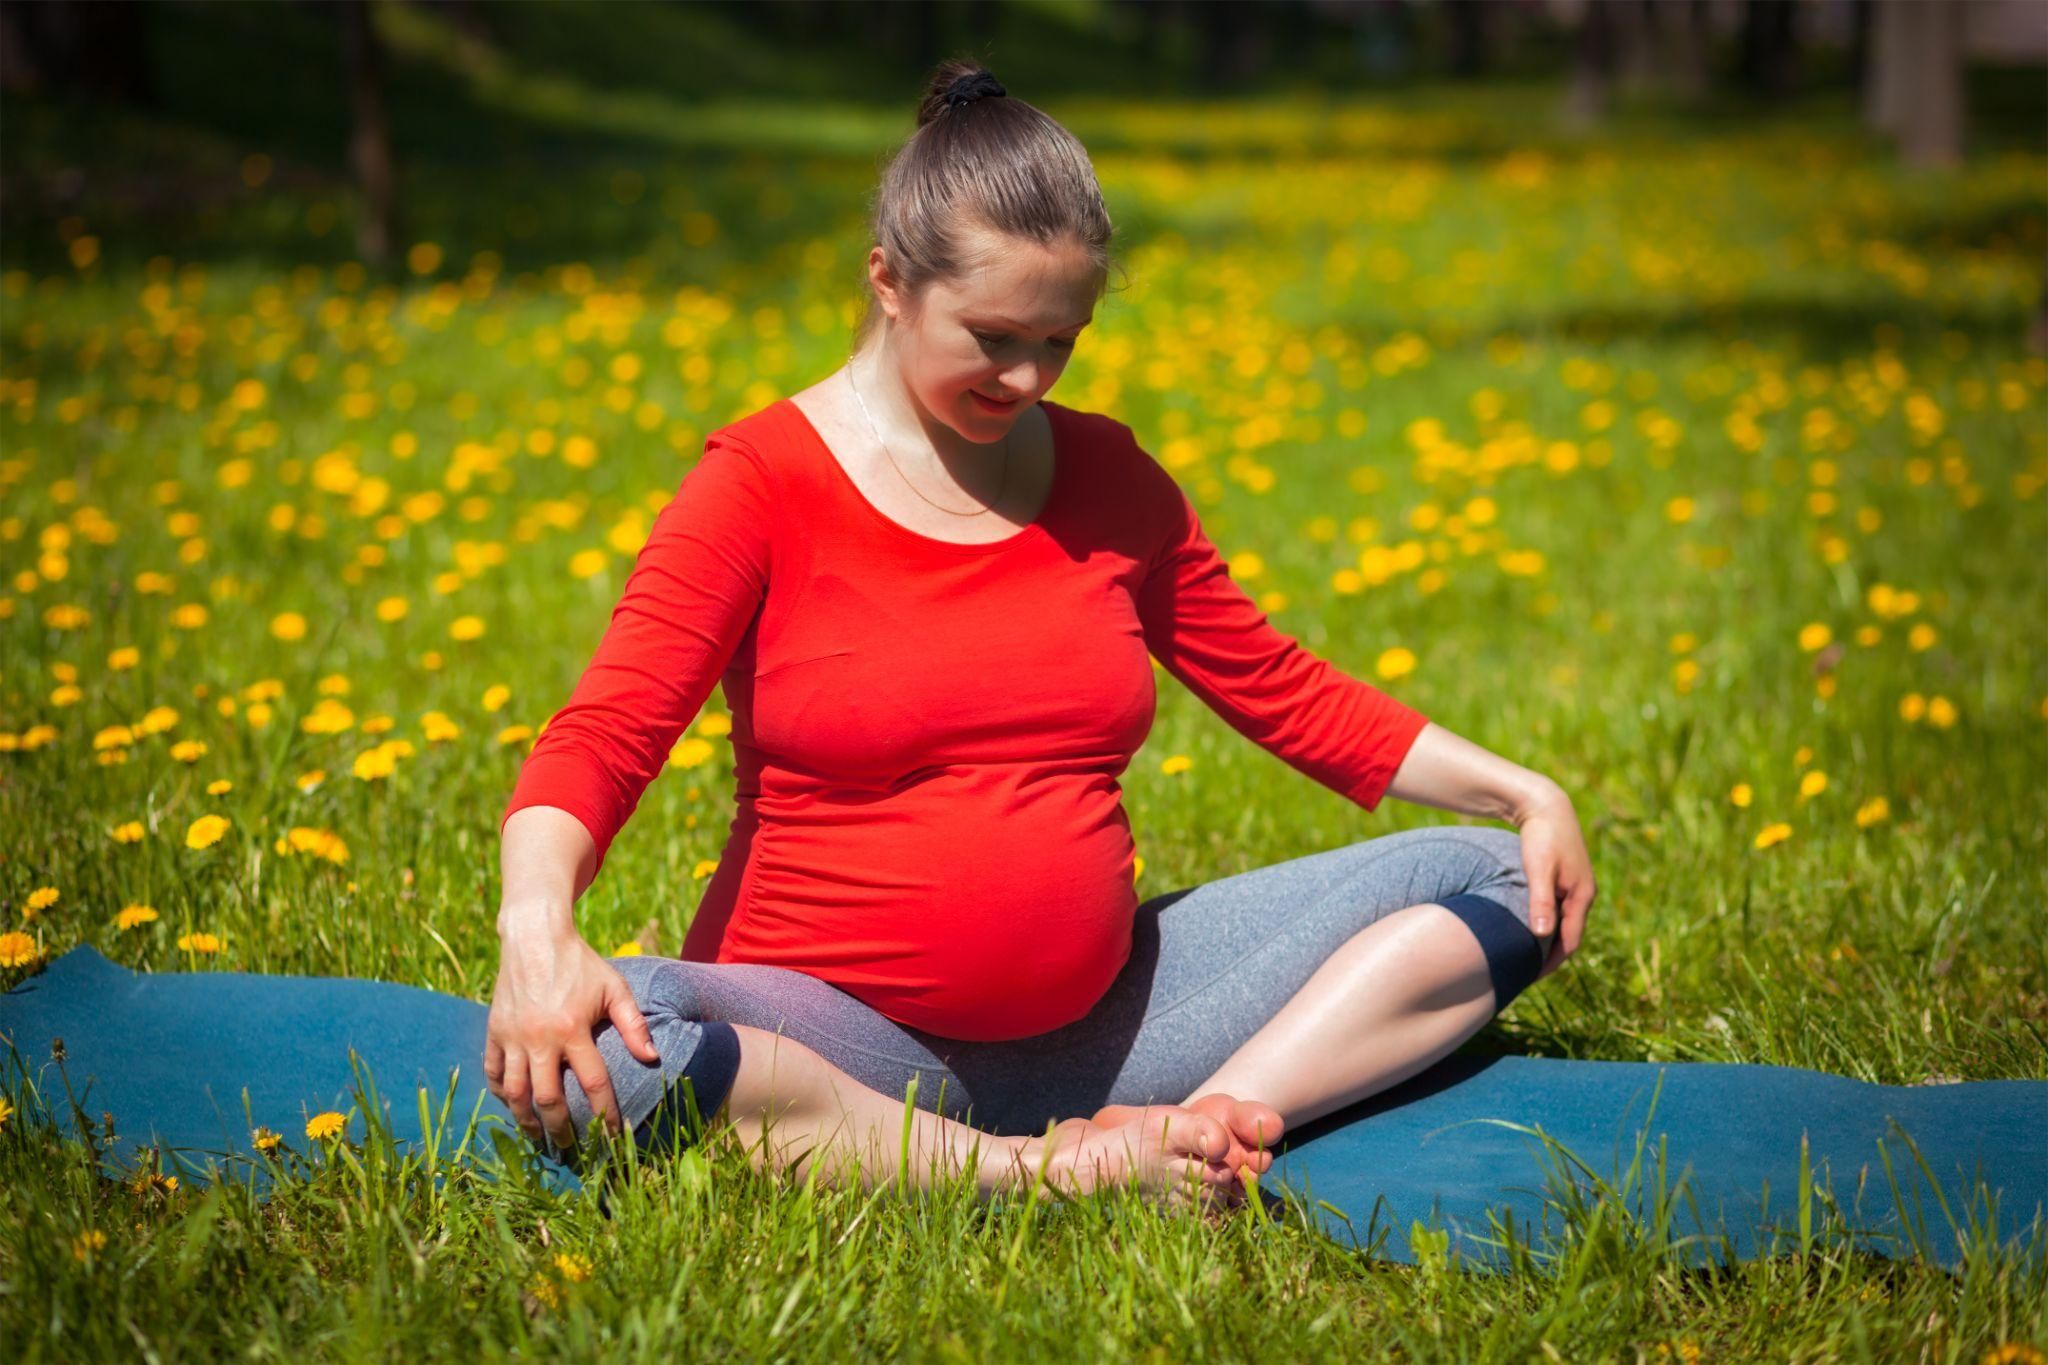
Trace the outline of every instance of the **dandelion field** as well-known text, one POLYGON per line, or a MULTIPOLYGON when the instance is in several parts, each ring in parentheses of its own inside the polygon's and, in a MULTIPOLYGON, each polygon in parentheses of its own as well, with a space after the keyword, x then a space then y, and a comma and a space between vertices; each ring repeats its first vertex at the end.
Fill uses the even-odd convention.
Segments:
MULTIPOLYGON (((2048 250, 2048 154, 1998 144, 1948 176, 1900 173, 1832 106, 1789 119, 1624 120, 1585 140, 1547 131, 1549 91, 1506 87, 1356 101, 1042 102, 1090 146, 1119 228, 1119 277, 1052 398, 1125 420, 1190 492, 1234 573, 1286 633, 1465 736, 1558 779, 1577 803, 1602 887, 1582 953, 1511 1007, 1473 1046, 1569 1057, 1800 1065, 1890 1084, 2047 1076, 2048 660, 2040 635, 2048 564, 2048 362, 2025 345, 2048 250)), ((289 161, 197 139, 179 151, 213 189, 188 208, 8 219, 0 259, 0 986, 83 942, 136 969, 375 976, 487 1000, 496 970, 496 823, 522 754, 586 662, 649 526, 712 430, 812 382, 844 360, 864 253, 861 212, 894 111, 696 120, 666 141, 661 110, 571 85, 551 109, 588 157, 438 165, 407 185, 417 245, 389 279, 350 260, 348 195, 289 161)), ((271 1144, 285 1177, 267 1204, 234 1187, 105 1182, 17 1100, 0 1124, 0 1324, 19 1358, 509 1353, 1144 1357, 2036 1360, 2048 1342, 2048 1272, 1983 1255, 1957 1273, 1832 1249, 1695 1272, 1627 1216, 1582 1217, 1510 1279, 1375 1263, 1284 1219, 1166 1220, 1118 1200, 986 1210, 958 1191, 913 1203, 775 1183, 724 1152, 631 1171, 610 1205, 393 1161, 359 1112, 271 1144)), ((1125 781, 1145 896, 1451 815, 1391 801, 1370 817, 1255 749, 1162 675, 1157 725, 1125 781)), ((721 848, 733 791, 723 698, 715 692, 578 907, 599 950, 674 952, 721 848)), ((78 128, 36 108, 10 110, 10 170, 136 129, 78 128)))

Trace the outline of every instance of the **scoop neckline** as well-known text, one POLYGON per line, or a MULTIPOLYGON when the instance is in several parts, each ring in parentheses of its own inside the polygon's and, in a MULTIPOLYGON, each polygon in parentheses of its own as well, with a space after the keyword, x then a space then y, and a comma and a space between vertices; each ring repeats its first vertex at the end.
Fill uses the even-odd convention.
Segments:
POLYGON ((1046 412, 1051 434, 1053 470, 1050 488, 1036 517, 1006 537, 993 541, 973 543, 956 542, 930 536, 897 522, 872 503, 838 459, 806 412, 789 397, 780 400, 807 434, 847 492, 864 509, 868 517, 905 542, 950 555, 976 556, 997 553, 1050 534, 1048 525, 1061 500, 1068 473, 1068 460, 1062 437, 1061 406, 1048 400, 1039 400, 1046 412))

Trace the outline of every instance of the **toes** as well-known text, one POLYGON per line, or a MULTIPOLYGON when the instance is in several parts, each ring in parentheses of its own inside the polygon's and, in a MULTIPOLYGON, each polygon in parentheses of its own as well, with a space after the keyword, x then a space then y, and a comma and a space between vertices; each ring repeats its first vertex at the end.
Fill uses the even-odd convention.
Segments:
POLYGON ((1284 1122, 1276 1109, 1262 1101, 1235 1101, 1231 1114, 1230 1124, 1237 1136, 1247 1147, 1255 1149, 1270 1148, 1276 1144, 1284 1128, 1284 1122))

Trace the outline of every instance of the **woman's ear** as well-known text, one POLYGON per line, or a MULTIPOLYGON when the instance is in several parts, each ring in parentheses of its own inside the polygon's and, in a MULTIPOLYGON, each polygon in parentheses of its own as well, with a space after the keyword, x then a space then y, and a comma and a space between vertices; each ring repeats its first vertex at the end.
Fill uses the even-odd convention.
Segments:
POLYGON ((898 285, 889 268, 884 248, 878 244, 871 248, 868 260, 868 274, 878 305, 892 321, 901 322, 903 318, 903 302, 898 285))

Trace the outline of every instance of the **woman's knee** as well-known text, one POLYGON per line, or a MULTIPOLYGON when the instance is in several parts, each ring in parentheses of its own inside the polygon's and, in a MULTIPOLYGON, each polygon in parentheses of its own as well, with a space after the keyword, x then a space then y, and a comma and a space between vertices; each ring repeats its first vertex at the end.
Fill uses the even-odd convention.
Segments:
MULTIPOLYGON (((622 1125, 645 1145, 664 1113, 680 1117, 691 1103, 707 1119, 723 1104, 738 1069, 738 1037, 729 1023, 700 1018, 693 966, 673 959, 649 956, 631 956, 608 960, 626 981, 658 1059, 649 1063, 637 1056, 610 1017, 598 1023, 592 1039, 604 1064, 622 1125)), ((564 1097, 579 1145, 584 1142, 597 1114, 574 1068, 564 1065, 564 1097)))
POLYGON ((1457 839, 1471 850, 1474 862, 1463 890, 1438 901, 1462 920, 1480 942, 1494 988, 1496 1012, 1537 979, 1556 934, 1538 934, 1532 929, 1530 894, 1518 832, 1498 827, 1454 827, 1457 839))

